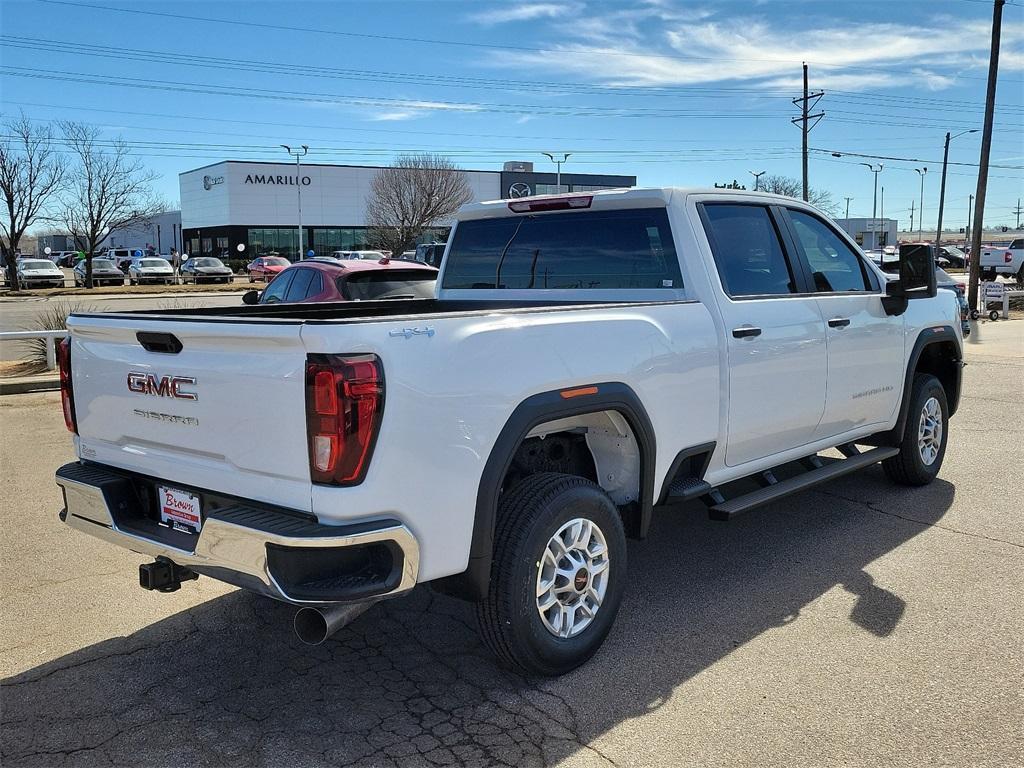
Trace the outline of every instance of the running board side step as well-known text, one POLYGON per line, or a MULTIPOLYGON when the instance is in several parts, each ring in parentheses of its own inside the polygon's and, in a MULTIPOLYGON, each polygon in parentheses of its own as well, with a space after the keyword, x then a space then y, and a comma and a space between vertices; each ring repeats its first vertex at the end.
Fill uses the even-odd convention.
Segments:
POLYGON ((851 455, 847 458, 823 465, 797 476, 771 484, 746 494, 721 502, 709 508, 709 518, 718 521, 727 521, 740 514, 756 507, 838 477, 861 469, 897 454, 900 449, 892 447, 878 447, 868 451, 851 455))

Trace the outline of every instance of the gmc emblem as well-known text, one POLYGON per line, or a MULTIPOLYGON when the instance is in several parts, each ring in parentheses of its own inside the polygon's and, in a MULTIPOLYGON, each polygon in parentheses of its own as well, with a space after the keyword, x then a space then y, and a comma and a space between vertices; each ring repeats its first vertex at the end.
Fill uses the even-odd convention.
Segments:
POLYGON ((181 390, 182 385, 195 385, 197 380, 193 377, 164 376, 158 379, 155 375, 137 372, 129 372, 127 376, 127 386, 129 391, 136 393, 194 401, 198 400, 198 395, 194 392, 181 390))

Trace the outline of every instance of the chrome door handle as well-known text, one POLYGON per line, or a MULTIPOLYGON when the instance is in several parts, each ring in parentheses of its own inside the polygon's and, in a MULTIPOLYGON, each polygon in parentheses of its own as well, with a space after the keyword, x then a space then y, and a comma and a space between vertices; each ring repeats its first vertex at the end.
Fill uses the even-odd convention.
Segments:
POLYGON ((832 318, 827 321, 829 327, 836 328, 842 328, 850 325, 850 319, 846 318, 832 318))
POLYGON ((736 338, 746 338, 759 336, 763 331, 759 328, 755 327, 740 327, 732 330, 732 335, 736 338))

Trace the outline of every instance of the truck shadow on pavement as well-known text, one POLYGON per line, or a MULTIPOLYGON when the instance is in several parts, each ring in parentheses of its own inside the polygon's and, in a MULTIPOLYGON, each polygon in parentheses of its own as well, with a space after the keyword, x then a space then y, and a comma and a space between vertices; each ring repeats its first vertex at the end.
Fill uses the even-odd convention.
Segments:
MULTIPOLYGON (((592 741, 618 724, 657 709, 683 683, 768 630, 793 622, 805 606, 836 586, 857 596, 848 620, 883 642, 896 630, 906 606, 899 596, 871 579, 864 568, 938 521, 952 504, 954 487, 940 480, 921 490, 891 487, 877 467, 770 506, 728 524, 709 522, 699 505, 660 509, 647 542, 631 542, 627 597, 611 636, 594 661, 558 680, 529 680, 499 668, 477 639, 472 607, 421 587, 405 598, 380 604, 318 648, 303 646, 291 633, 292 608, 238 591, 165 619, 130 636, 102 642, 3 681, 2 761, 4 765, 181 765, 422 766, 444 764, 525 768, 552 764, 574 755, 591 764, 612 763, 592 741)), ((642 764, 644 758, 616 755, 618 764, 642 764)))

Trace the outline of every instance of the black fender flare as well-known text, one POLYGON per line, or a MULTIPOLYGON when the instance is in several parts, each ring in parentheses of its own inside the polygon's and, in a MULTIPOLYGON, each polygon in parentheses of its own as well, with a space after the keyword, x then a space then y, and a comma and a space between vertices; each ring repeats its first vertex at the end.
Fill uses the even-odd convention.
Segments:
POLYGON ((951 341, 957 349, 959 356, 956 361, 956 388, 954 392, 946 392, 950 417, 954 414, 958 407, 961 388, 962 348, 952 327, 948 325, 938 325, 923 329, 919 334, 908 359, 898 418, 895 427, 887 434, 890 441, 886 444, 899 445, 902 441, 909 414, 909 396, 912 386, 914 373, 925 349, 929 345, 951 341))
POLYGON ((515 408, 497 437, 485 464, 478 488, 468 567, 463 573, 440 580, 436 588, 446 593, 472 600, 479 600, 486 597, 489 584, 497 510, 502 481, 508 471, 516 450, 532 429, 545 422, 599 411, 616 411, 625 418, 637 440, 641 464, 639 514, 633 536, 644 537, 650 522, 654 498, 656 442, 654 430, 645 408, 633 389, 622 382, 582 383, 572 388, 549 391, 530 396, 515 408), (565 395, 586 390, 585 394, 565 395))

